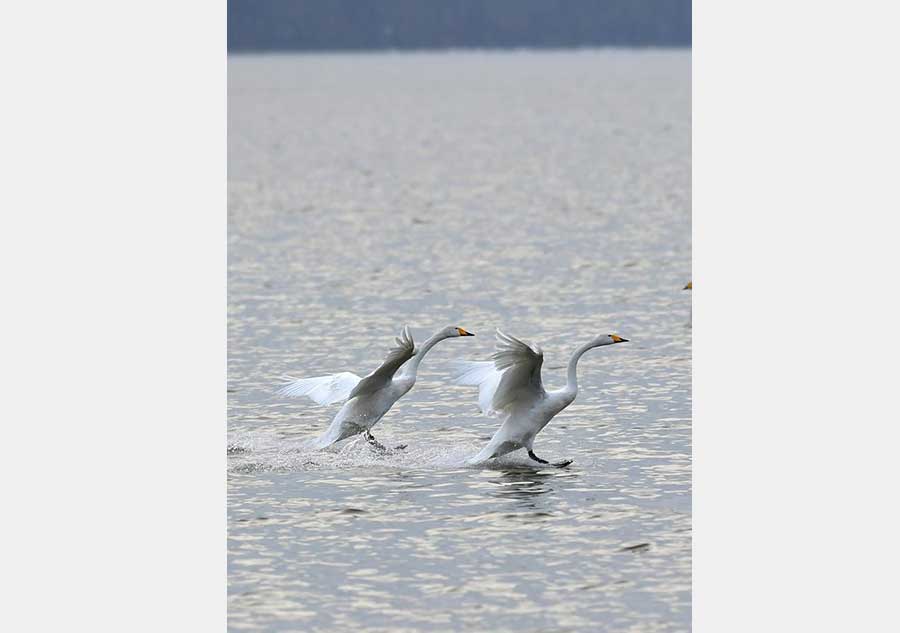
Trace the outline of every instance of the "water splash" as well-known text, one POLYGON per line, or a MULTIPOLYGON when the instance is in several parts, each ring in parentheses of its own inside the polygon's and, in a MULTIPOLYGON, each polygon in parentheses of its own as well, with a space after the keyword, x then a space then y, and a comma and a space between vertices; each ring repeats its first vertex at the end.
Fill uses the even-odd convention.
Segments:
MULTIPOLYGON (((478 453, 484 442, 456 443, 409 444, 406 448, 383 451, 372 446, 361 436, 350 438, 326 449, 318 450, 310 448, 311 438, 287 440, 274 433, 260 431, 236 433, 229 438, 227 449, 229 460, 229 472, 238 473, 271 472, 299 472, 319 470, 354 470, 370 468, 395 469, 449 469, 464 468, 494 470, 537 470, 554 467, 550 465, 537 464, 520 451, 480 464, 468 464, 467 460, 478 453)), ((384 435, 380 440, 387 446, 398 446, 401 440, 384 435)))

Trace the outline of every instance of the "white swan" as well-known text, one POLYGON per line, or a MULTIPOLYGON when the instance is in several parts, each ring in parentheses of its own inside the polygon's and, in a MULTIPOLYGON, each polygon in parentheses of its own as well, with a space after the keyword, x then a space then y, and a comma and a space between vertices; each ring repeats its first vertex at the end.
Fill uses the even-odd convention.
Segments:
POLYGON ((277 394, 291 397, 306 396, 322 406, 347 400, 326 431, 310 443, 311 448, 320 449, 357 434, 364 433, 367 441, 381 450, 385 448, 371 435, 371 429, 401 397, 407 393, 414 385, 419 364, 427 352, 440 341, 448 338, 474 335, 459 327, 446 327, 427 340, 419 349, 415 349, 413 340, 408 327, 404 327, 400 337, 395 338, 397 346, 391 349, 383 364, 373 372, 363 378, 349 372, 297 380, 293 379, 279 390, 277 394), (399 375, 394 374, 406 363, 399 375))
MULTIPOLYGON (((531 459, 542 464, 550 463, 533 454, 533 444, 535 437, 549 422, 552 418, 574 401, 577 394, 576 366, 581 356, 591 348, 629 341, 614 334, 601 335, 576 350, 568 364, 568 377, 566 386, 561 389, 547 392, 543 387, 541 377, 543 353, 539 348, 535 349, 498 329, 496 348, 491 361, 457 363, 456 384, 479 386, 479 406, 486 415, 495 415, 503 418, 502 424, 482 451, 469 460, 469 464, 477 464, 525 447, 531 459)), ((562 468, 570 464, 571 459, 552 464, 562 468)))

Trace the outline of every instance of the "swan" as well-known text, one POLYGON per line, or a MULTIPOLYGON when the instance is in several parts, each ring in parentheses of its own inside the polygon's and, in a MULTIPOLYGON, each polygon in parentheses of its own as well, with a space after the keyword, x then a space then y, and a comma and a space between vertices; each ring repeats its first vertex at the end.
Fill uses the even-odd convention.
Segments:
MULTIPOLYGON (((457 363, 454 383, 461 385, 479 386, 479 406, 484 414, 503 418, 502 424, 484 448, 476 455, 468 460, 468 464, 478 464, 525 447, 531 460, 543 464, 551 463, 532 452, 534 439, 550 420, 574 401, 577 394, 576 366, 582 355, 592 348, 629 341, 615 334, 601 335, 577 349, 569 360, 567 384, 561 389, 548 392, 544 389, 541 378, 543 354, 540 348, 534 349, 522 341, 497 329, 496 335, 496 349, 491 361, 476 362, 464 361, 457 363)), ((573 460, 565 460, 551 465, 558 467, 568 466, 573 460)))
POLYGON ((322 449, 349 437, 362 433, 370 444, 381 450, 387 450, 372 436, 371 429, 416 382, 417 369, 425 354, 440 341, 450 338, 475 335, 459 327, 446 327, 437 332, 416 350, 409 328, 405 326, 381 366, 363 378, 349 372, 303 379, 287 378, 290 382, 281 387, 277 393, 282 396, 293 397, 306 396, 321 406, 346 401, 324 433, 309 444, 309 448, 322 449), (398 375, 394 376, 402 365, 404 370, 398 375))

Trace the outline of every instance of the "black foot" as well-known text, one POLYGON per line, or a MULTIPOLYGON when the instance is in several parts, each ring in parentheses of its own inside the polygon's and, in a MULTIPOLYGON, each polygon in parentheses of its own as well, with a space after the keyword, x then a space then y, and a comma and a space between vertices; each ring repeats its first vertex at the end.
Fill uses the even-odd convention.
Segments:
MULTIPOLYGON (((529 450, 528 454, 531 459, 539 463, 544 464, 550 464, 550 462, 539 457, 535 455, 533 451, 529 450)), ((562 468, 566 467, 571 464, 573 460, 563 460, 563 461, 552 463, 551 465, 558 468, 562 468)))
POLYGON ((401 444, 394 447, 395 450, 404 450, 409 446, 405 444, 401 444))
POLYGON ((374 447, 381 451, 386 452, 387 448, 375 439, 369 430, 364 431, 364 436, 367 442, 374 447))

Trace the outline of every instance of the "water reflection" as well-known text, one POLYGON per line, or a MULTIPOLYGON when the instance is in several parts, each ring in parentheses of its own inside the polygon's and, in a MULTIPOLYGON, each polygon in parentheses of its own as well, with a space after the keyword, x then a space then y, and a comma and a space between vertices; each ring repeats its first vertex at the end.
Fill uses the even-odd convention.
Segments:
POLYGON ((553 492, 556 474, 528 467, 509 467, 495 472, 500 474, 491 482, 495 487, 492 491, 493 495, 500 499, 513 499, 519 501, 519 505, 524 508, 537 508, 537 498, 553 492))

